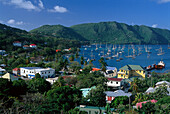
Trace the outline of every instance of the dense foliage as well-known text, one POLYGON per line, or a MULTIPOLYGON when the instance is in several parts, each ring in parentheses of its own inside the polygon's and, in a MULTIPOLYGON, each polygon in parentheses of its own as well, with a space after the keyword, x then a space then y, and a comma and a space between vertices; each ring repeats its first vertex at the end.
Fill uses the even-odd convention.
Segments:
POLYGON ((92 41, 92 42, 96 41, 99 42, 103 42, 119 44, 127 44, 131 43, 138 44, 168 44, 166 43, 170 42, 170 31, 165 29, 161 29, 148 27, 143 25, 140 26, 136 25, 133 26, 122 23, 114 22, 102 22, 98 23, 90 23, 77 25, 70 27, 74 30, 88 40, 92 41))

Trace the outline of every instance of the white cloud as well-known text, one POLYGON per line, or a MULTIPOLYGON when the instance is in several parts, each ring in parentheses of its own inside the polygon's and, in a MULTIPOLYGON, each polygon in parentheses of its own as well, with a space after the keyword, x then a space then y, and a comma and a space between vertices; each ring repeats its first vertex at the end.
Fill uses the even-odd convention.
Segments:
POLYGON ((13 19, 11 19, 7 21, 8 24, 15 25, 23 25, 25 23, 22 21, 16 21, 13 19))
POLYGON ((42 1, 40 0, 38 0, 38 1, 37 5, 35 5, 29 0, 0 0, 0 2, 1 2, 6 5, 13 5, 17 7, 18 8, 22 8, 28 10, 42 11, 40 10, 45 8, 44 7, 44 6, 42 1))
POLYGON ((9 24, 14 24, 15 22, 15 20, 13 19, 11 19, 6 22, 9 24))
POLYGON ((33 5, 31 1, 21 0, 11 0, 10 3, 11 4, 12 4, 20 8, 23 8, 29 10, 37 10, 37 7, 33 5))
POLYGON ((158 0, 158 3, 166 3, 170 2, 170 0, 158 0))
POLYGON ((39 1, 39 2, 38 6, 43 9, 44 9, 44 6, 42 1, 40 0, 39 1))
POLYGON ((18 25, 23 25, 24 24, 23 21, 20 21, 15 23, 18 25))
POLYGON ((158 24, 153 24, 152 26, 153 28, 157 28, 158 24))
POLYGON ((54 9, 49 9, 48 12, 53 12, 64 13, 68 11, 66 8, 59 6, 55 6, 54 9))

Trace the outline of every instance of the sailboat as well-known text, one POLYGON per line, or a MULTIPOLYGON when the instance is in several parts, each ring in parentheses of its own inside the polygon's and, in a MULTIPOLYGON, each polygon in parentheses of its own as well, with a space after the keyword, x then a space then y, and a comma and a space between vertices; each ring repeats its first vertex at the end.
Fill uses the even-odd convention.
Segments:
POLYGON ((129 54, 130 47, 128 45, 128 56, 124 56, 128 58, 130 58, 134 56, 130 55, 129 54))
POLYGON ((100 47, 98 48, 102 48, 102 47, 100 42, 100 47))
POLYGON ((98 50, 97 43, 96 44, 96 49, 94 50, 98 50))
POLYGON ((168 49, 170 49, 170 45, 168 43, 168 49))
POLYGON ((162 47, 160 45, 159 53, 156 55, 163 55, 165 53, 162 51, 162 47))

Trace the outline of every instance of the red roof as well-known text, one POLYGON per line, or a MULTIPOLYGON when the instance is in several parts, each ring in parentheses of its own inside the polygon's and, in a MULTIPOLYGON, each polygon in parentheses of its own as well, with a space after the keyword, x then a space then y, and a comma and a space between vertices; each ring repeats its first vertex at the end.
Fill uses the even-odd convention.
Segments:
POLYGON ((12 43, 22 43, 19 41, 15 41, 12 43))
POLYGON ((92 71, 100 71, 102 69, 96 68, 92 68, 92 71))
POLYGON ((158 101, 154 99, 152 100, 146 101, 137 103, 136 106, 138 108, 142 108, 142 104, 144 103, 144 104, 150 101, 152 103, 156 103, 158 101))
POLYGON ((71 76, 62 76, 63 79, 72 78, 71 76))
POLYGON ((30 44, 30 46, 36 46, 36 44, 30 44))
POLYGON ((106 78, 110 81, 121 81, 123 79, 121 78, 106 78))
POLYGON ((28 45, 24 45, 23 47, 30 47, 28 45))
POLYGON ((58 52, 62 50, 58 49, 55 51, 58 52))
POLYGON ((13 71, 17 71, 21 69, 19 68, 14 68, 13 71))

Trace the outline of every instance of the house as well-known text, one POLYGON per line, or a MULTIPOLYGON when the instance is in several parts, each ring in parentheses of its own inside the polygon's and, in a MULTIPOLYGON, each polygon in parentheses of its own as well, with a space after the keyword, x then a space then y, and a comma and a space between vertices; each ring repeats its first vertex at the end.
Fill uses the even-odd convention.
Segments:
POLYGON ((142 108, 142 104, 144 104, 148 102, 155 103, 158 101, 156 100, 152 99, 154 100, 150 100, 142 102, 137 103, 136 106, 137 110, 138 108, 142 108))
POLYGON ((1 76, 7 71, 5 69, 0 68, 0 76, 1 76))
POLYGON ((30 44, 30 48, 37 48, 36 44, 30 44))
POLYGON ((150 87, 144 92, 147 94, 153 93, 157 90, 156 89, 162 86, 164 86, 164 83, 167 88, 167 92, 168 91, 167 95, 170 96, 170 91, 169 82, 165 81, 160 81, 162 82, 157 82, 155 85, 157 86, 155 88, 151 87, 150 87))
POLYGON ((169 89, 170 87, 170 82, 166 81, 159 81, 161 82, 157 82, 156 85, 155 83, 156 87, 164 86, 164 85, 168 87, 169 89))
POLYGON ((55 74, 55 70, 51 68, 47 68, 35 67, 22 67, 21 66, 20 71, 21 76, 24 76, 32 79, 33 78, 35 77, 35 74, 39 73, 40 74, 42 78, 46 78, 53 77, 55 74))
POLYGON ((22 45, 23 44, 19 41, 14 41, 13 44, 13 46, 16 46, 21 47, 22 45))
POLYGON ((94 86, 90 88, 83 88, 79 90, 82 91, 83 97, 86 97, 91 89, 96 89, 96 86, 94 86))
POLYGON ((105 91, 106 97, 106 99, 107 103, 111 103, 112 99, 113 101, 115 97, 122 96, 128 96, 129 97, 133 94, 129 93, 125 93, 124 91, 120 90, 115 90, 117 91, 112 92, 114 91, 105 91))
MULTIPOLYGON (((77 108, 81 111, 86 111, 87 113, 88 114, 106 114, 106 108, 104 107, 88 106, 84 105, 81 105, 74 108, 77 108)), ((110 108, 111 112, 113 112, 114 108, 110 108)))
POLYGON ((7 52, 5 50, 0 50, 0 55, 3 55, 7 52))
POLYGON ((46 81, 47 81, 52 85, 57 81, 58 77, 54 77, 56 78, 47 78, 46 81))
POLYGON ((105 77, 113 77, 117 76, 117 68, 116 67, 112 67, 106 66, 106 73, 104 73, 105 77))
POLYGON ((14 68, 12 71, 12 73, 18 76, 19 74, 20 76, 20 68, 14 68))
POLYGON ((5 75, 1 76, 1 78, 8 79, 10 81, 18 80, 19 78, 18 77, 13 75, 14 74, 6 73, 5 75))
POLYGON ((108 79, 107 86, 108 87, 116 88, 120 89, 120 88, 124 83, 122 79, 120 78, 106 78, 108 79))
POLYGON ((29 45, 25 45, 24 44, 23 49, 29 49, 31 47, 29 45))
POLYGON ((141 77, 145 78, 146 74, 145 70, 142 66, 138 65, 126 65, 122 67, 119 69, 118 76, 118 78, 121 78, 126 79, 124 78, 128 79, 126 78, 137 77, 141 77))

